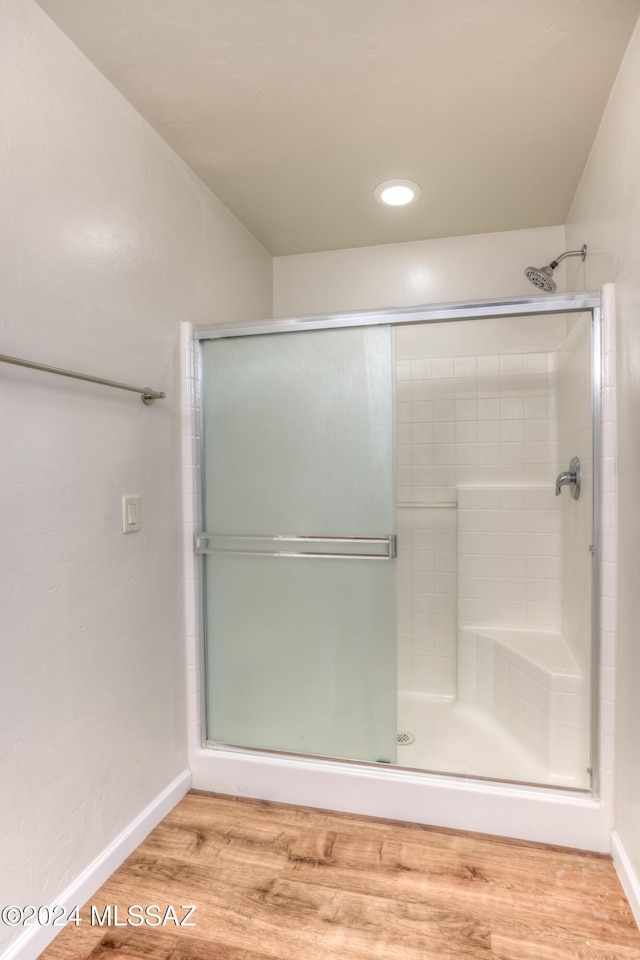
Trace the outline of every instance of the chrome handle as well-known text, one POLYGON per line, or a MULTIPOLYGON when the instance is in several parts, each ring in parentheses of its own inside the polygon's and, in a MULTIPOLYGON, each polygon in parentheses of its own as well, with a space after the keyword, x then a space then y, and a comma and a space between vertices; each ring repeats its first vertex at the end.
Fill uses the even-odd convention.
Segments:
POLYGON ((575 481, 575 474, 572 472, 563 472, 558 475, 556 482, 556 496, 560 496, 561 489, 563 486, 568 485, 575 481))
POLYGON ((569 471, 561 472, 556 479, 555 495, 559 496, 563 486, 569 486, 571 497, 575 500, 579 499, 581 486, 581 467, 579 457, 575 457, 571 459, 569 471))
POLYGON ((196 550, 197 554, 216 555, 257 556, 298 558, 359 559, 391 560, 397 556, 397 535, 379 538, 355 537, 336 537, 285 535, 266 536, 260 535, 253 536, 249 535, 215 534, 203 532, 196 536, 196 550), (208 541, 264 542, 281 545, 290 544, 298 549, 259 550, 209 545, 208 541), (321 550, 309 550, 299 548, 313 544, 320 546, 335 544, 352 544, 373 548, 382 546, 386 550, 380 553, 351 551, 339 552, 325 552, 321 550))

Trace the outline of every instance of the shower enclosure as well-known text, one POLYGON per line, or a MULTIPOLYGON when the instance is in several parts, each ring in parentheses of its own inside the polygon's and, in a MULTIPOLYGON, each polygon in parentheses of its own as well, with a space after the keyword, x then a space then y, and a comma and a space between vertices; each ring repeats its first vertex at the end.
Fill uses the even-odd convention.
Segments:
POLYGON ((396 770, 535 785, 592 794, 597 788, 598 491, 600 300, 594 293, 460 304, 199 329, 196 333, 199 357, 202 515, 196 551, 203 556, 206 749, 256 757, 270 753, 289 759, 320 758, 396 770), (582 482, 577 500, 567 483, 555 484, 578 457, 582 482))

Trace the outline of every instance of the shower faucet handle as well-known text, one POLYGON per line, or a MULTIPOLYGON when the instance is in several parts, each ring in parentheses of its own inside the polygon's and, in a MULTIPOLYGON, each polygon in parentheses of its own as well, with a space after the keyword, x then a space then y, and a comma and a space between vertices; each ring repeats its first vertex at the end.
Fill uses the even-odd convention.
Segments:
POLYGON ((580 495, 581 483, 581 467, 579 457, 573 457, 570 463, 569 471, 561 472, 556 479, 555 495, 559 496, 563 486, 569 486, 571 495, 574 500, 578 499, 580 495))

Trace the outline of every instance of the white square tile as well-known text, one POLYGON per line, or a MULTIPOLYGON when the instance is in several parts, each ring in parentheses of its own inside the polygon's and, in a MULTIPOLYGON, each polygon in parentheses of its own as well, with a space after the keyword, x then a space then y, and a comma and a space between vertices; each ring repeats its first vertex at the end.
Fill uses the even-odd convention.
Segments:
MULTIPOLYGON (((408 462, 417 466, 424 465, 430 465, 434 463, 434 445, 429 443, 425 444, 414 444, 410 445, 410 457, 408 462), (410 459, 412 455, 413 460, 410 459)), ((398 446, 398 464, 402 463, 401 454, 401 448, 398 446)))
POLYGON ((473 378, 459 378, 455 380, 454 395, 456 399, 478 399, 477 381, 473 378))
POLYGON ((522 722, 522 706, 523 702, 521 696, 511 688, 509 688, 508 695, 508 707, 509 723, 511 726, 513 731, 516 735, 522 722))
POLYGON ((398 500, 401 502, 410 500, 410 495, 413 489, 412 485, 411 468, 407 467, 398 467, 397 470, 396 476, 398 487, 398 500))
POLYGON ((579 723, 580 717, 580 697, 574 694, 566 693, 552 693, 551 698, 551 719, 562 721, 569 723, 579 723))
POLYGON ((462 465, 472 465, 478 463, 478 444, 474 443, 458 443, 456 446, 456 463, 462 465))
POLYGON ((524 367, 525 373, 532 374, 547 374, 548 358, 547 353, 531 353, 524 356, 524 367))
POLYGON ((476 655, 476 667, 478 671, 492 677, 494 676, 493 667, 493 652, 489 650, 478 649, 476 655))
POLYGON ((396 462, 398 466, 412 465, 412 454, 413 448, 411 444, 398 444, 396 448, 396 462))
POLYGON ((501 436, 501 421, 497 419, 495 420, 479 420, 477 427, 477 440, 480 442, 496 442, 500 440, 501 436))
POLYGON ((398 676, 398 686, 401 691, 412 691, 416 690, 415 662, 413 654, 408 654, 400 653, 397 658, 398 676))
POLYGON ((414 655, 414 674, 413 681, 417 690, 427 692, 434 693, 441 692, 438 690, 435 666, 436 658, 433 656, 414 655))
POLYGON ((455 401, 451 400, 443 400, 439 401, 433 401, 431 415, 429 419, 433 418, 436 422, 441 421, 453 421, 456 419, 455 414, 455 401))
POLYGON ((537 489, 533 488, 529 488, 526 492, 526 505, 529 510, 543 510, 556 509, 556 504, 552 496, 552 492, 544 488, 537 489))
POLYGON ((432 361, 432 375, 433 379, 454 378, 454 358, 434 358, 432 361))
POLYGON ((501 510, 503 493, 500 489, 478 489, 478 508, 482 510, 501 510))
POLYGON ((508 685, 508 664, 506 660, 496 652, 494 655, 494 665, 493 665, 495 680, 507 687, 508 685))
POLYGON ((433 399, 433 384, 431 380, 412 380, 410 384, 411 396, 411 400, 419 402, 424 401, 429 401, 433 399))
POLYGON ((424 380, 432 377, 432 363, 431 359, 418 358, 410 360, 410 374, 412 380, 424 380))
POLYGON ((538 726, 538 711, 535 707, 531 706, 528 702, 524 701, 522 705, 522 720, 524 728, 533 732, 537 732, 538 726))
POLYGON ((500 439, 504 442, 509 442, 524 441, 524 420, 503 420, 501 423, 500 439))
POLYGON ((545 718, 549 719, 551 715, 551 692, 544 684, 538 684, 538 708, 540 712, 545 718))
MULTIPOLYGON (((410 405, 410 417, 413 423, 433 420, 434 416, 434 403, 430 401, 414 402, 412 401, 410 405)), ((402 406, 405 404, 398 404, 398 409, 402 406)))
POLYGON ((457 421, 461 421, 478 420, 478 401, 474 399, 463 399, 455 401, 455 416, 457 421))
POLYGON ((522 693, 523 675, 522 670, 512 662, 509 662, 508 677, 508 684, 509 690, 521 697, 522 693))
POLYGON ((433 425, 433 433, 432 442, 441 443, 450 443, 455 441, 455 422, 451 421, 449 422, 435 422, 433 425))
POLYGON ((454 695, 456 686, 456 664, 452 657, 446 657, 436 656, 433 671, 433 678, 435 687, 440 695, 454 695))
POLYGON ((461 641, 458 648, 458 656, 460 665, 472 667, 476 667, 476 645, 473 643, 461 641))
POLYGON ((476 673, 476 703, 485 710, 490 711, 492 706, 493 692, 493 680, 490 675, 483 673, 476 673))
POLYGON ((432 380, 432 384, 433 400, 450 400, 455 399, 457 382, 452 379, 432 380))
POLYGON ((504 532, 515 533, 521 533, 526 532, 527 512, 520 510, 504 510, 499 513, 500 521, 499 529, 504 532))
POLYGON ((406 402, 411 401, 412 397, 411 381, 407 380, 399 380, 396 384, 396 398, 397 402, 406 402))
POLYGON ((455 630, 454 630, 448 635, 440 634, 435 636, 435 653, 438 658, 447 658, 451 660, 455 658, 457 652, 456 647, 455 634, 455 630))
POLYGON ((412 425, 409 421, 396 424, 396 439, 397 443, 407 443, 411 442, 412 432, 412 425))
POLYGON ((433 463, 439 465, 444 465, 453 464, 455 461, 455 455, 456 449, 454 444, 432 444, 430 448, 429 447, 433 463))
POLYGON ((548 442, 550 435, 550 422, 546 419, 525 419, 525 440, 531 442, 548 442))
POLYGON ((500 357, 500 370, 501 376, 521 376, 523 372, 523 356, 520 354, 505 354, 500 357))
MULTIPOLYGON (((420 624, 414 624, 414 632, 411 637, 412 641, 412 652, 416 655, 433 657, 436 653, 436 639, 432 633, 420 631, 415 627, 420 624)), ((415 621, 420 621, 416 616, 415 621)))
POLYGON ((477 416, 478 420, 501 420, 501 405, 502 401, 499 399, 483 399, 478 401, 477 408, 477 416))
POLYGON ((484 377, 497 377, 500 372, 500 356, 481 356, 477 358, 477 375, 484 377))
POLYGON ((478 464, 485 464, 498 465, 501 461, 501 445, 498 443, 478 443, 478 464))
POLYGON ((500 400, 501 417, 504 419, 522 419, 524 415, 524 400, 521 398, 514 397, 500 400))
POLYGON ((466 666, 460 666, 458 670, 457 689, 458 699, 468 703, 474 703, 476 696, 476 679, 475 668, 466 666))
POLYGON ((522 692, 524 701, 537 711, 539 708, 539 684, 531 677, 525 674, 523 677, 523 687, 522 692))
POLYGON ((456 357, 454 363, 454 374, 456 378, 471 378, 476 376, 477 368, 477 362, 475 357, 456 357))
POLYGON ((522 464, 524 457, 524 443, 501 442, 501 457, 500 462, 503 464, 522 464))
POLYGON ((541 464, 555 462, 555 452, 549 443, 545 442, 525 442, 524 458, 526 463, 531 464, 541 464))
POLYGON ((542 397, 526 397, 524 401, 524 414, 527 419, 539 420, 540 419, 548 419, 550 411, 548 398, 546 396, 542 397))

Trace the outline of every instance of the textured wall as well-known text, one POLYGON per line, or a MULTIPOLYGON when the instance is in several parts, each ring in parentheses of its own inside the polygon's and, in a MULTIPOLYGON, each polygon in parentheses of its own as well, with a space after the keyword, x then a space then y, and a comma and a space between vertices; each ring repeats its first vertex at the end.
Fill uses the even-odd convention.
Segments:
MULTIPOLYGON (((286 316, 474 299, 535 295, 535 289, 522 274, 527 265, 546 263, 564 249, 564 227, 554 226, 543 228, 382 245, 318 253, 276 257, 274 261, 274 316, 286 316)), ((564 262, 555 273, 559 291, 564 289, 564 262)))
POLYGON ((635 29, 567 222, 568 245, 573 248, 586 241, 590 250, 585 264, 572 269, 572 285, 594 289, 609 281, 616 283, 618 444, 618 506, 620 519, 618 550, 618 644, 617 648, 615 825, 636 873, 640 878, 640 756, 638 752, 638 730, 640 726, 640 644, 637 637, 640 620, 640 515, 637 490, 640 471, 640 298, 640 102, 640 27, 635 29))
MULTIPOLYGON (((167 390, 167 400, 145 408, 137 396, 4 365, 0 366, 0 493, 3 519, 0 547, 0 836, 0 903, 45 903, 63 890, 186 765, 181 566, 179 419, 179 321, 214 322, 269 315, 271 303, 271 261, 267 254, 30 0, 0 0, 1 113, 0 319, 2 352, 167 390), (125 492, 142 495, 142 532, 126 537, 120 533, 120 499, 125 492)), ((17 932, 0 926, 0 952, 17 932)))

